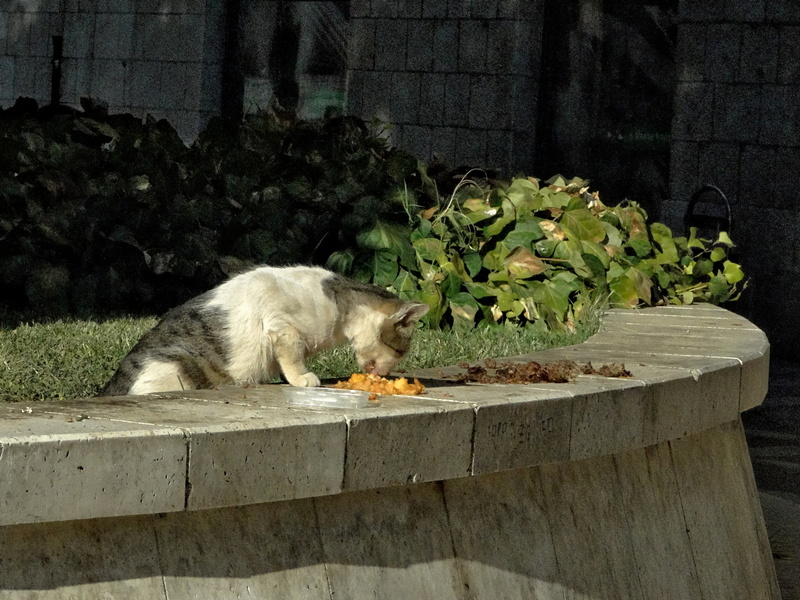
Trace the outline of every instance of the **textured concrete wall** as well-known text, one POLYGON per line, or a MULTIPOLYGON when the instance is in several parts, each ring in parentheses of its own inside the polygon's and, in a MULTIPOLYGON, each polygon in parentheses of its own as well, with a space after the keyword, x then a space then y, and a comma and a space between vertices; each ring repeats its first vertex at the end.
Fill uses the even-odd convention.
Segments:
POLYGON ((530 169, 534 149, 542 23, 542 0, 352 0, 351 5, 351 37, 348 106, 349 112, 367 118, 377 117, 394 125, 390 134, 393 142, 427 160, 436 153, 443 155, 449 163, 493 167, 530 169))
POLYGON ((733 239, 738 245, 738 255, 751 278, 750 301, 741 306, 751 319, 765 329, 778 351, 798 356, 800 337, 797 315, 800 308, 800 264, 796 259, 800 243, 800 80, 800 4, 794 0, 749 0, 727 1, 683 0, 680 4, 678 39, 678 65, 671 161, 671 201, 664 204, 661 217, 679 231, 683 230, 682 220, 690 194, 706 181, 717 184, 727 193, 733 205, 734 228, 733 239))
POLYGON ((0 2, 0 106, 8 107, 20 96, 32 97, 42 105, 50 103, 53 48, 52 36, 63 36, 63 56, 61 86, 61 103, 76 106, 82 96, 107 103, 110 111, 167 118, 184 138, 191 139, 203 128, 209 117, 219 112, 224 18, 224 3, 211 0, 82 1, 74 0, 39 0, 27 2, 0 2))

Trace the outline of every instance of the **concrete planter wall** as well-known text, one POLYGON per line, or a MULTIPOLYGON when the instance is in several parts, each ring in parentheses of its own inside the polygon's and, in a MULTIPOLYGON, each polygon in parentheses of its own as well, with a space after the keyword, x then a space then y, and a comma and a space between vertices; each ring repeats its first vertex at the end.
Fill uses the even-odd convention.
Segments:
POLYGON ((523 359, 624 362, 635 377, 621 380, 582 376, 574 383, 554 385, 445 385, 431 380, 428 398, 383 398, 380 406, 349 410, 287 408, 278 385, 119 399, 0 406, 0 598, 85 598, 526 598, 780 598, 739 414, 763 401, 767 386, 769 344, 761 331, 742 318, 714 306, 697 306, 609 312, 603 330, 584 344, 530 355, 523 359))

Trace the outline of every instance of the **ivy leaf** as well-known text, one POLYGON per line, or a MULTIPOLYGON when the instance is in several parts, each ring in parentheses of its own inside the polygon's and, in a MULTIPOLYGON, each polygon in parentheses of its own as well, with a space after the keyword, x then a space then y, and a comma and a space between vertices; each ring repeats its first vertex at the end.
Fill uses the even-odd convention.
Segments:
POLYGON ((445 243, 438 239, 429 237, 427 238, 421 238, 413 242, 413 247, 419 257, 424 260, 431 262, 436 260, 439 255, 443 253, 445 249, 445 243))
POLYGON ((635 308, 639 303, 639 296, 634 281, 624 275, 614 279, 608 284, 611 291, 609 302, 612 307, 621 308, 635 308))
POLYGON ((470 278, 475 278, 479 273, 482 267, 482 259, 479 253, 474 251, 466 251, 463 257, 463 261, 470 278))
POLYGON ((453 319, 453 325, 454 329, 472 329, 475 323, 475 317, 481 308, 473 296, 466 292, 460 292, 448 300, 449 305, 453 319))
POLYGON ((606 236, 605 229, 597 217, 587 208, 569 210, 564 213, 561 220, 561 225, 568 233, 571 239, 584 240, 598 243, 603 241, 606 236))
POLYGON ((418 289, 417 280, 413 275, 406 270, 401 268, 397 277, 390 286, 399 293, 402 294, 409 294, 414 292, 418 289))
POLYGON ((522 247, 518 247, 507 256, 503 262, 503 266, 507 269, 511 276, 516 279, 526 279, 539 274, 547 270, 548 266, 538 257, 529 250, 522 247))
POLYGON ((388 287, 392 285, 397 278, 399 269, 396 256, 389 252, 383 251, 379 251, 374 254, 374 269, 373 282, 382 287, 388 287))
POLYGON ((710 258, 712 262, 720 262, 726 259, 727 254, 724 248, 720 247, 716 247, 711 250, 710 258))
POLYGON ((732 285, 738 283, 744 279, 744 274, 741 268, 738 264, 726 260, 723 264, 724 268, 723 273, 726 280, 732 285))
POLYGON ((659 223, 653 223, 650 227, 652 237, 661 250, 658 260, 662 264, 679 262, 678 251, 673 238, 671 230, 666 225, 659 223))

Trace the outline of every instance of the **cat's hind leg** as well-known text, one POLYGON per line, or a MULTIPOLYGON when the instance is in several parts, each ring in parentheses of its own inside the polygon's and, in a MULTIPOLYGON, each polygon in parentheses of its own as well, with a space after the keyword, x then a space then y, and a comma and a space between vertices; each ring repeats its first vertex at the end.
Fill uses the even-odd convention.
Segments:
POLYGON ((148 359, 135 379, 128 392, 131 395, 137 395, 168 391, 178 391, 197 388, 195 382, 189 379, 177 363, 173 362, 148 359))
POLYGON ((272 338, 274 355, 283 374, 291 385, 298 387, 312 387, 320 385, 320 380, 316 375, 308 370, 305 364, 305 356, 306 352, 305 345, 299 333, 294 328, 288 328, 272 338))

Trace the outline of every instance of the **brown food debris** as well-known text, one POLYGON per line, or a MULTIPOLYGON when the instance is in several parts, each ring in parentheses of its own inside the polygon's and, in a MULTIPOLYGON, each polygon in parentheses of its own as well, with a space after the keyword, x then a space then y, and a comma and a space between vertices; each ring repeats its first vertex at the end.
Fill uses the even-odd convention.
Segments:
POLYGON ((466 370, 466 374, 451 376, 461 383, 475 382, 480 383, 498 383, 513 384, 536 383, 561 383, 572 381, 578 374, 591 375, 598 375, 606 377, 632 377, 631 373, 625 369, 624 364, 618 363, 603 365, 597 370, 589 363, 582 365, 570 360, 561 360, 543 364, 533 361, 526 363, 500 363, 493 359, 486 359, 483 366, 470 364, 465 362, 459 363, 459 367, 466 370), (489 369, 495 372, 490 374, 489 369))

